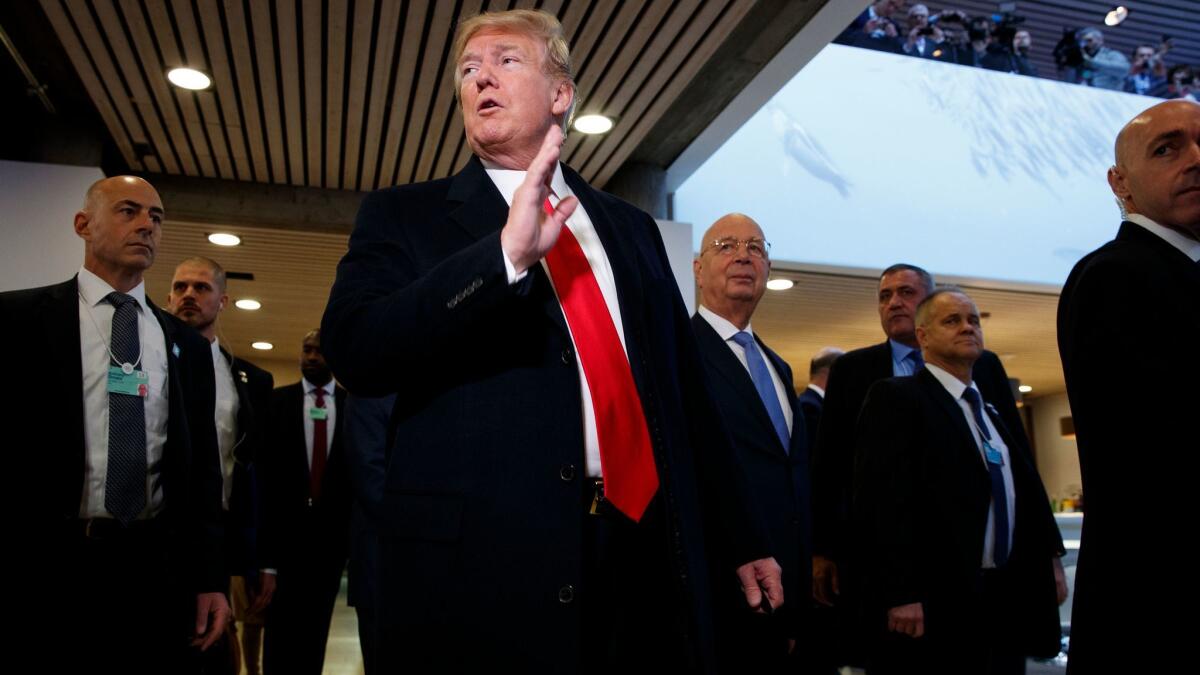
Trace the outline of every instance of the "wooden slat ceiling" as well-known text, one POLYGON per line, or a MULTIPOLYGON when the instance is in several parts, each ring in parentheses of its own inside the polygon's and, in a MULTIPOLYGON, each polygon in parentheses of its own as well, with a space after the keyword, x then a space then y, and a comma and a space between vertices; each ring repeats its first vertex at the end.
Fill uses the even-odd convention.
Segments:
MULTIPOLYGON (((248 312, 230 306, 222 315, 222 342, 247 359, 270 359, 294 371, 301 339, 308 330, 318 326, 338 262, 347 247, 347 236, 249 227, 232 228, 243 238, 243 245, 226 249, 209 244, 205 236, 213 228, 200 223, 167 221, 157 260, 147 276, 147 290, 154 301, 165 304, 174 267, 185 258, 198 254, 215 258, 231 271, 254 271, 254 281, 229 280, 230 300, 248 297, 262 301, 262 310, 248 312), (272 352, 254 352, 249 346, 260 339, 274 343, 272 352)), ((768 291, 753 320, 754 329, 793 366, 798 387, 806 386, 808 362, 815 351, 828 344, 850 349, 878 343, 883 339, 875 304, 876 278, 855 273, 824 273, 776 270, 773 275, 795 279, 796 285, 788 291, 768 291)), ((984 322, 986 346, 1001 355, 1010 375, 1034 387, 1033 396, 1062 392, 1064 387, 1055 334, 1056 294, 996 290, 967 285, 966 289, 989 316, 984 322)))
MULTIPOLYGON (((1058 80, 1063 79, 1063 74, 1057 71, 1052 52, 1062 37, 1064 28, 1097 27, 1104 33, 1106 46, 1117 50, 1129 57, 1136 46, 1144 44, 1158 47, 1164 35, 1174 36, 1174 47, 1166 59, 1167 65, 1182 64, 1200 65, 1200 0, 1021 0, 1017 0, 1015 14, 1027 18, 1020 28, 1029 30, 1033 41, 1031 59, 1037 67, 1041 77, 1058 80), (1130 9, 1129 17, 1120 26, 1110 27, 1103 24, 1105 15, 1118 3, 1130 9)), ((989 16, 997 12, 998 2, 986 0, 954 0, 949 2, 925 1, 932 15, 943 9, 959 9, 971 16, 989 16)), ((906 24, 906 9, 896 16, 902 30, 906 24)), ((916 3, 909 1, 906 7, 916 3)))
POLYGON ((593 138, 571 133, 564 157, 590 181, 601 186, 631 154, 674 99, 755 3, 741 0, 273 0, 39 0, 123 158, 134 171, 360 191, 446 176, 460 169, 469 155, 453 90, 450 45, 456 23, 483 10, 538 7, 558 15, 570 41, 580 94, 579 113, 602 112, 617 119, 614 132, 593 138), (165 71, 185 64, 211 74, 214 86, 202 92, 183 91, 167 83, 165 71))

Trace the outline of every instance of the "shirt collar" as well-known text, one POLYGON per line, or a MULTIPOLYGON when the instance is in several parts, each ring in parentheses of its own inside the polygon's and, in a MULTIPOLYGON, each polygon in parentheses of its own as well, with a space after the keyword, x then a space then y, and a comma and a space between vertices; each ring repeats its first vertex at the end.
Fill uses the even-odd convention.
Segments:
POLYGON ((1200 262, 1200 242, 1192 239, 1173 229, 1164 226, 1141 214, 1131 213, 1126 215, 1126 220, 1134 223, 1155 234, 1185 254, 1194 262, 1200 262))
MULTIPOLYGON (((81 267, 78 273, 78 291, 89 307, 95 307, 105 302, 106 295, 116 291, 108 283, 86 268, 81 267)), ((137 301, 139 309, 147 316, 151 315, 145 296, 145 284, 144 280, 135 287, 126 293, 137 301)))
POLYGON ((825 390, 817 385, 811 383, 807 385, 807 388, 812 390, 816 392, 821 398, 825 398, 825 390))
POLYGON ((918 349, 902 344, 890 338, 889 337, 888 342, 890 346, 893 361, 898 362, 903 362, 910 354, 918 349))
MULTIPOLYGON (((302 381, 304 386, 304 390, 305 394, 312 394, 318 387, 310 382, 305 378, 302 377, 302 381)), ((331 379, 327 384, 320 388, 324 390, 327 395, 332 395, 334 391, 335 382, 331 379)))
POLYGON ((214 338, 210 344, 211 351, 214 364, 228 366, 229 364, 225 362, 224 354, 220 346, 218 338, 214 338))
POLYGON ((937 379, 953 398, 957 401, 961 399, 965 390, 969 388, 973 389, 978 393, 978 389, 972 381, 969 387, 957 378, 943 369, 933 364, 927 362, 925 368, 937 379))
MULTIPOLYGON (((481 158, 487 174, 500 192, 507 203, 511 206, 513 195, 524 179, 527 171, 506 169, 481 158)), ((560 162, 555 168, 555 172, 551 182, 551 187, 554 193, 554 202, 573 194, 566 182, 562 170, 562 166, 560 162)))
POLYGON ((738 333, 743 331, 748 333, 753 336, 752 326, 748 323, 745 329, 740 329, 723 317, 717 314, 703 305, 700 305, 697 311, 702 317, 706 319, 713 328, 724 341, 729 341, 738 333))

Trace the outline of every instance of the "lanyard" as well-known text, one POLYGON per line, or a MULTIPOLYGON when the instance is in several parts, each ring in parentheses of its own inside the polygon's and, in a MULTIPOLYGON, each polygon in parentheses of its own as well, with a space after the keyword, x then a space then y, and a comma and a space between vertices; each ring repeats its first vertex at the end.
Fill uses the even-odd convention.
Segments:
MULTIPOLYGON (((133 373, 142 360, 143 352, 143 340, 139 339, 139 351, 137 359, 134 363, 122 362, 116 358, 111 349, 111 335, 105 346, 112 363, 118 364, 124 374, 129 375, 133 373)), ((78 295, 93 325, 102 341, 104 341, 105 337, 91 309, 90 305, 80 292, 78 295)))

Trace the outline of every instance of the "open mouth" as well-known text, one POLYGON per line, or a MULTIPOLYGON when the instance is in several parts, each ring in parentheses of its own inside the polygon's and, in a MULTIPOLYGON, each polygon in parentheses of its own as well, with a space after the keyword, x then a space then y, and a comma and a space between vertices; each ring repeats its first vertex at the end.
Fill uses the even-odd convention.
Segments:
POLYGON ((499 103, 492 99, 488 98, 480 102, 477 109, 481 112, 501 107, 499 103))

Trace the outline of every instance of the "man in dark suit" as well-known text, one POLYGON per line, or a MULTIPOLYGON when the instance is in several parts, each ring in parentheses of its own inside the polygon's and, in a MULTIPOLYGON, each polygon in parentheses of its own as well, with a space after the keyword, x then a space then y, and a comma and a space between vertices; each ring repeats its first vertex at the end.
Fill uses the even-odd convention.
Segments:
MULTIPOLYGON (((848 545, 854 540, 848 517, 853 476, 855 424, 869 388, 880 379, 914 374, 923 364, 913 321, 916 305, 934 289, 933 277, 921 267, 900 263, 885 269, 879 279, 877 305, 882 327, 887 337, 884 343, 851 351, 840 357, 831 370, 813 462, 814 573, 814 595, 821 604, 840 606, 838 621, 843 636, 853 635, 853 570, 847 570, 848 545)), ((1007 376, 997 356, 986 349, 974 365, 973 377, 986 399, 999 410, 1008 428, 1022 434, 1023 428, 1007 376)), ((858 661, 858 649, 852 644, 842 645, 843 660, 858 661)))
POLYGON ((390 453, 390 417, 395 404, 395 395, 376 398, 365 398, 348 395, 345 409, 345 450, 354 497, 351 521, 351 546, 349 564, 348 603, 355 608, 365 675, 371 675, 377 671, 375 655, 378 643, 376 608, 378 561, 378 525, 386 480, 387 460, 390 453))
POLYGON ((84 243, 84 262, 76 278, 51 286, 0 294, 0 314, 13 329, 0 331, 0 347, 11 356, 14 372, 35 364, 28 377, 17 377, 3 394, 9 466, 19 504, 21 540, 23 579, 18 590, 18 605, 32 614, 17 622, 17 642, 55 672, 190 672, 197 658, 187 645, 208 649, 223 633, 229 610, 224 594, 228 583, 221 552, 220 485, 213 417, 214 380, 210 351, 201 336, 148 301, 142 275, 152 265, 161 235, 163 207, 155 188, 140 178, 119 175, 93 184, 73 224, 84 243))
POLYGON ((268 675, 320 675, 323 667, 328 632, 348 553, 351 492, 343 445, 342 422, 346 391, 335 384, 321 349, 321 331, 312 330, 303 338, 300 362, 302 381, 273 390, 271 410, 272 433, 259 467, 264 506, 260 542, 262 566, 277 571, 276 590, 268 612, 264 640, 264 672, 268 675))
POLYGON ((168 298, 168 311, 200 333, 211 345, 216 387, 216 431, 223 484, 222 503, 224 521, 226 563, 231 579, 230 596, 233 613, 228 632, 230 642, 222 646, 237 673, 243 660, 250 675, 258 674, 264 610, 275 590, 275 571, 261 569, 258 563, 257 536, 260 512, 255 465, 269 428, 268 418, 273 381, 271 374, 232 354, 219 341, 218 317, 229 302, 225 271, 219 263, 206 257, 194 257, 181 262, 175 269, 168 298), (235 622, 242 622, 241 659, 237 650, 235 622))
POLYGON ((1131 121, 1117 137, 1115 165, 1109 170, 1108 181, 1126 216, 1115 239, 1082 259, 1070 274, 1060 300, 1058 319, 1059 345, 1077 437, 1083 484, 1085 511, 1073 609, 1069 667, 1073 674, 1127 670, 1157 644, 1187 644, 1190 622, 1141 620, 1170 615, 1179 598, 1195 598, 1198 583, 1191 574, 1171 574, 1170 593, 1128 586, 1130 571, 1144 567, 1146 554, 1178 536, 1175 518, 1162 515, 1193 512, 1196 438, 1190 424, 1200 406, 1194 384, 1200 380, 1196 343, 1200 325, 1200 104, 1172 100, 1150 108, 1131 121), (1110 382, 1111 363, 1126 355, 1137 355, 1139 388, 1137 397, 1115 395, 1110 382))
MULTIPOLYGON (((788 606, 772 617, 755 616, 742 606, 728 612, 729 638, 736 647, 726 650, 732 658, 722 671, 784 672, 789 670, 787 655, 795 651, 808 607, 805 591, 811 587, 808 451, 805 420, 798 408, 790 367, 753 332, 749 322, 766 288, 770 268, 768 245, 758 224, 743 214, 730 214, 716 221, 703 235, 700 253, 694 260, 694 275, 700 294, 700 307, 691 320, 717 406, 733 440, 738 459, 758 500, 782 570, 785 588, 793 589, 788 606)), ((716 600, 736 603, 724 592, 716 600)))
POLYGON ((1048 501, 1023 434, 1012 431, 972 380, 973 367, 983 352, 983 336, 978 309, 966 294, 953 287, 936 290, 921 302, 916 313, 916 331, 926 365, 915 376, 884 379, 872 385, 857 423, 853 510, 866 622, 872 632, 868 670, 873 673, 1021 674, 1028 656, 1050 657, 1059 652, 1058 604, 1065 600, 1066 586, 1059 557, 1065 552, 1048 501))
POLYGON ((798 404, 804 416, 810 451, 815 447, 829 374, 834 363, 845 351, 834 347, 825 347, 818 351, 813 357, 810 362, 809 382, 805 389, 798 397, 798 404))
POLYGON ((708 391, 694 337, 656 225, 648 215, 592 188, 557 159, 576 90, 559 21, 545 12, 516 11, 480 15, 460 24, 452 55, 467 140, 475 154, 453 178, 377 191, 365 199, 323 318, 326 352, 335 374, 359 396, 396 395, 394 453, 388 467, 380 539, 380 665, 382 670, 569 672, 598 669, 712 672, 714 664, 710 583, 742 586, 748 605, 758 608, 764 588, 775 607, 783 601, 778 571, 708 391), (709 567, 705 546, 719 532, 736 567, 709 567))

